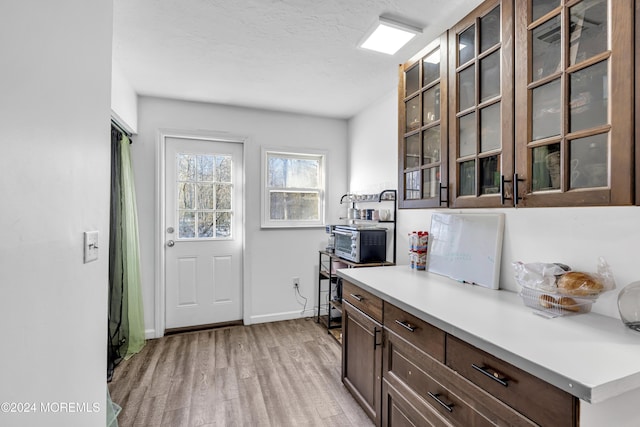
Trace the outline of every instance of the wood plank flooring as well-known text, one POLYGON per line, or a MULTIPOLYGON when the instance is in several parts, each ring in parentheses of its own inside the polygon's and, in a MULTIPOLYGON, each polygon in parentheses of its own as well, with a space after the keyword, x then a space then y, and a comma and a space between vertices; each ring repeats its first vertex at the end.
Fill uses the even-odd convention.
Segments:
POLYGON ((120 427, 141 426, 200 427, 256 426, 263 427, 310 426, 374 426, 342 384, 340 377, 341 363, 341 347, 323 328, 310 318, 245 326, 233 326, 175 335, 148 341, 141 353, 117 366, 109 388, 113 401, 124 408, 117 419, 120 427))

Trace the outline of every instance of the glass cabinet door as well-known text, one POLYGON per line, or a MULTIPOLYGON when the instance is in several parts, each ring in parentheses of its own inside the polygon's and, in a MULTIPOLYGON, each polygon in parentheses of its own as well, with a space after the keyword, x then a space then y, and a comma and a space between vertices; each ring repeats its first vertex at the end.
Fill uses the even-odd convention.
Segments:
POLYGON ((399 140, 400 150, 399 167, 401 175, 399 180, 398 205, 402 208, 434 207, 447 206, 446 184, 447 180, 447 89, 447 36, 445 34, 428 46, 400 68, 399 104, 400 118, 399 140))
POLYGON ((449 74, 450 90, 449 120, 450 124, 449 137, 452 207, 500 207, 509 196, 510 187, 504 188, 503 177, 510 181, 513 174, 513 25, 513 0, 504 0, 484 3, 450 31, 449 48, 451 53, 449 74))
POLYGON ((516 18, 516 118, 516 161, 518 206, 565 206, 627 204, 632 203, 633 119, 631 109, 633 94, 632 28, 634 9, 631 2, 612 0, 529 0, 517 2, 516 18))

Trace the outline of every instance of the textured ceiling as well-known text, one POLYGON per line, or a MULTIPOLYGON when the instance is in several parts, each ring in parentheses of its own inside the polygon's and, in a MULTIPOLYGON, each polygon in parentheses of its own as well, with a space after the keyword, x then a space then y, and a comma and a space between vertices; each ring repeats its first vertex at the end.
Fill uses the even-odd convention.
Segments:
POLYGON ((114 0, 114 27, 113 58, 135 91, 143 95, 226 104, 341 118, 349 118, 396 86, 398 64, 403 63, 481 2, 476 0, 114 0), (393 56, 367 51, 356 46, 380 15, 395 18, 425 29, 423 33, 393 56))

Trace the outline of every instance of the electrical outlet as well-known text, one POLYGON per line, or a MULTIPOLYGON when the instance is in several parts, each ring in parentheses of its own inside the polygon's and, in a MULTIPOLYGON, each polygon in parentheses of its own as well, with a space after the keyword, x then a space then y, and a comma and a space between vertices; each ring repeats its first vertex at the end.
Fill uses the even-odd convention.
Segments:
POLYGON ((293 288, 298 288, 299 286, 299 277, 294 277, 293 276, 292 281, 293 288))

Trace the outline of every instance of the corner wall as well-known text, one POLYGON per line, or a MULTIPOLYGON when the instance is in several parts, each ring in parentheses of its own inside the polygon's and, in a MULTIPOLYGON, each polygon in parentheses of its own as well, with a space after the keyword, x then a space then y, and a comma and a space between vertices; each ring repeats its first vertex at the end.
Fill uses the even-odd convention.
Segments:
POLYGON ((0 425, 13 427, 43 425, 68 426, 97 426, 105 424, 106 381, 108 257, 110 162, 110 110, 112 1, 61 0, 54 2, 4 2, 0 16, 0 50, 2 54, 2 78, 0 82, 0 110, 2 114, 0 201, 0 228, 4 233, 0 243, 0 323, 2 327, 2 353, 0 357, 0 402, 30 405, 31 413, 0 411, 0 425), (83 265, 83 231, 99 230, 99 260, 83 265))
MULTIPOLYGON (((454 212, 505 212, 505 224, 501 269, 501 288, 512 291, 518 291, 519 287, 514 281, 511 264, 516 261, 531 262, 560 262, 570 265, 576 270, 595 271, 598 257, 603 256, 611 266, 617 285, 617 289, 603 294, 593 306, 591 311, 618 318, 617 295, 624 286, 633 281, 640 280, 639 260, 637 247, 640 240, 640 207, 580 207, 575 208, 534 208, 482 210, 478 209, 456 210, 403 209, 398 212, 398 264, 408 264, 408 233, 414 230, 429 230, 431 213, 435 211, 454 212)), ((377 183, 393 180, 393 188, 397 188, 397 92, 394 90, 349 121, 350 151, 349 175, 350 191, 359 191, 377 183)))

